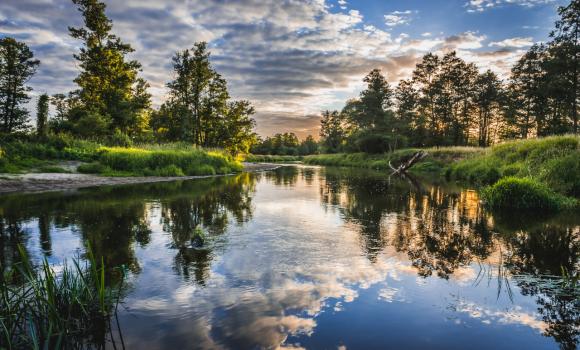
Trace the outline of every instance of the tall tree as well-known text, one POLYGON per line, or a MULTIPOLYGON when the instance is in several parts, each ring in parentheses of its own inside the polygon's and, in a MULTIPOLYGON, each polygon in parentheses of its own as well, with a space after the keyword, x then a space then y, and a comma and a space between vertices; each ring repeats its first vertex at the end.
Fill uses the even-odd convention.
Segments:
POLYGON ((502 104, 503 100, 503 93, 502 83, 499 79, 496 74, 489 70, 484 73, 479 75, 475 84, 475 102, 478 112, 478 118, 477 122, 478 130, 478 145, 482 147, 488 146, 490 143, 490 127, 497 122, 502 104))
POLYGON ((27 94, 33 89, 25 85, 34 74, 40 62, 35 59, 32 52, 25 43, 16 41, 15 38, 5 37, 0 39, 0 132, 9 133, 26 129, 29 113, 22 105, 31 99, 27 94))
POLYGON ((195 44, 191 50, 187 49, 181 52, 177 52, 173 58, 173 67, 176 78, 167 84, 170 91, 170 97, 173 107, 180 116, 181 132, 181 139, 189 141, 197 145, 202 145, 202 109, 203 97, 215 74, 212 68, 209 60, 210 54, 207 50, 207 46, 205 42, 200 42, 195 44))
POLYGON ((37 135, 40 137, 46 137, 48 130, 48 124, 49 100, 49 96, 45 93, 40 96, 38 100, 37 107, 37 115, 36 119, 37 127, 37 135))
POLYGON ((512 69, 512 73, 509 84, 510 94, 511 114, 509 121, 512 126, 519 129, 520 138, 529 138, 535 129, 536 135, 542 135, 543 123, 546 113, 547 104, 545 98, 545 91, 543 83, 545 80, 545 73, 542 62, 546 53, 546 47, 543 45, 534 45, 530 49, 516 64, 512 69))
POLYGON ((327 152, 334 153, 339 151, 347 135, 344 124, 343 116, 337 111, 327 111, 322 112, 320 135, 322 139, 322 143, 326 149, 327 152))
MULTIPOLYGON (((85 113, 79 113, 78 118, 87 120, 78 120, 80 126, 89 128, 92 122, 100 126, 106 126, 109 131, 118 130, 125 133, 135 133, 134 127, 142 115, 143 111, 149 108, 150 96, 146 91, 148 86, 146 82, 137 76, 142 66, 135 60, 127 60, 126 55, 134 51, 130 45, 122 42, 116 35, 111 34, 112 22, 105 14, 106 5, 102 2, 97 0, 72 0, 82 14, 84 21, 84 27, 77 28, 69 27, 70 34, 73 38, 81 40, 83 44, 79 53, 73 56, 79 61, 80 73, 75 80, 79 87, 77 93, 85 113)), ((80 130, 84 133, 90 130, 80 130)))
POLYGON ((580 60, 580 0, 572 0, 569 5, 565 6, 559 7, 558 12, 560 18, 555 24, 555 29, 550 35, 553 39, 553 44, 560 52, 560 66, 563 68, 560 76, 564 79, 566 87, 563 91, 566 92, 565 99, 571 110, 572 130, 576 135, 578 132, 578 106, 580 103, 580 88, 579 84, 580 76, 579 64, 580 60))

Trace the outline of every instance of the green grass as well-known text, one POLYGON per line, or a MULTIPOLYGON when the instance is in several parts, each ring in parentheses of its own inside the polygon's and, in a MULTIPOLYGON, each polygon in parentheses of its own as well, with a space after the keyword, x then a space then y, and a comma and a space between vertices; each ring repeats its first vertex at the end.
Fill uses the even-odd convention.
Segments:
POLYGON ((108 176, 178 176, 227 174, 242 171, 242 165, 232 157, 220 150, 206 150, 183 143, 159 144, 145 144, 129 148, 119 147, 104 147, 94 142, 78 140, 63 136, 52 136, 43 140, 27 139, 5 140, 0 139, 0 173, 21 173, 33 171, 48 172, 68 172, 54 164, 57 160, 77 160, 87 162, 79 167, 79 172, 97 174, 108 176))
POLYGON ((578 205, 578 201, 574 199, 568 198, 551 190, 548 186, 533 179, 529 178, 505 177, 498 181, 494 184, 483 189, 481 193, 484 203, 489 207, 495 209, 540 209, 550 211, 555 211, 563 209, 570 209, 574 208, 578 205))
POLYGON ((304 157, 302 156, 298 156, 276 155, 258 155, 250 154, 246 156, 245 161, 249 162, 260 163, 274 163, 295 162, 303 161, 304 157))
POLYGON ((151 147, 150 149, 140 148, 104 147, 99 148, 96 162, 80 166, 79 172, 100 174, 108 176, 185 176, 227 174, 242 171, 242 165, 226 154, 217 150, 211 151, 189 146, 189 148, 172 148, 164 149, 160 147, 151 147))
POLYGON ((515 141, 508 142, 489 148, 479 156, 457 162, 446 171, 449 178, 479 185, 490 185, 505 177, 530 178, 545 185, 552 190, 567 196, 580 197, 580 136, 555 136, 545 138, 515 141))
POLYGON ((115 315, 123 283, 123 279, 115 286, 108 286, 104 263, 96 259, 89 250, 87 263, 81 263, 79 258, 73 260, 72 266, 65 264, 60 273, 56 273, 45 258, 38 268, 33 267, 24 249, 19 247, 21 261, 0 276, 0 344, 6 349, 35 349, 80 348, 103 344, 111 329, 111 317, 115 315))
MULTIPOLYGON (((402 149, 392 153, 380 154, 355 153, 325 154, 308 156, 304 157, 303 162, 307 164, 330 166, 356 167, 380 170, 390 170, 389 161, 396 166, 410 157, 420 149, 402 149)), ((462 159, 466 159, 474 157, 482 153, 483 149, 472 147, 442 147, 425 149, 430 155, 419 163, 414 166, 410 171, 416 173, 421 173, 438 175, 442 175, 450 164, 462 159)))

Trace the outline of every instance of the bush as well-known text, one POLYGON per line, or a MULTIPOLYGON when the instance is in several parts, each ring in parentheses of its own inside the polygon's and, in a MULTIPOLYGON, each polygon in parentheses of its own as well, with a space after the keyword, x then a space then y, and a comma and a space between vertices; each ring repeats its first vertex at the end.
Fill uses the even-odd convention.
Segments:
POLYGON ((362 152, 372 154, 387 153, 390 149, 390 144, 389 146, 391 140, 388 136, 374 133, 363 133, 357 137, 355 142, 358 149, 362 152))
POLYGON ((115 133, 108 138, 107 143, 108 145, 116 147, 130 147, 133 145, 133 141, 131 139, 128 135, 117 130, 116 129, 115 133))
POLYGON ((487 206, 498 209, 532 209, 557 210, 571 207, 575 205, 575 201, 564 197, 555 193, 545 185, 529 178, 505 177, 493 185, 485 188, 482 192, 482 198, 487 206))

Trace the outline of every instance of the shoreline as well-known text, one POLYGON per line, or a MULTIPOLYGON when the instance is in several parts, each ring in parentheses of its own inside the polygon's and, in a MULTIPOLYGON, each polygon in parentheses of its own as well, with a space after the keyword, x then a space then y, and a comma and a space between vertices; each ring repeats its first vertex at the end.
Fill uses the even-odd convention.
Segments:
MULTIPOLYGON (((19 175, 9 174, 0 174, 0 195, 13 193, 33 193, 74 190, 82 188, 135 184, 166 182, 197 179, 220 176, 227 176, 233 174, 223 175, 189 176, 175 177, 107 177, 89 174, 71 173, 28 173, 19 175)), ((282 166, 281 164, 257 163, 243 163, 244 167, 243 172, 257 172, 274 170, 282 166)))

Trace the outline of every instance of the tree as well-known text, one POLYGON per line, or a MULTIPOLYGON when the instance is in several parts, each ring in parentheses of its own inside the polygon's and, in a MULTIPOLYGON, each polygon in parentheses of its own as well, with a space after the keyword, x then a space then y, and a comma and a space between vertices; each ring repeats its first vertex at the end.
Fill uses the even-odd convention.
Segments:
POLYGON ((0 132, 10 133, 26 129, 29 113, 22 105, 31 99, 27 94, 33 89, 25 85, 28 81, 35 73, 40 62, 35 60, 32 52, 25 43, 19 42, 12 38, 8 37, 0 38, 0 132))
POLYGON ((572 0, 569 5, 565 6, 559 7, 558 12, 560 18, 555 24, 555 29, 550 35, 553 39, 553 46, 558 48, 562 54, 558 55, 561 58, 560 65, 563 69, 561 75, 564 79, 566 87, 563 91, 567 92, 564 99, 571 108, 572 129, 573 133, 578 134, 578 105, 580 102, 579 71, 580 51, 580 0, 572 0))
MULTIPOLYGON (((181 52, 177 52, 173 58, 173 69, 176 76, 175 79, 167 84, 169 90, 170 100, 175 113, 179 114, 179 122, 181 130, 181 139, 189 141, 197 145, 202 145, 202 108, 203 96, 206 92, 206 90, 213 78, 217 79, 209 61, 210 53, 206 51, 207 46, 205 42, 201 42, 195 44, 191 50, 187 49, 181 52)), ((216 79, 213 86, 216 87, 217 81, 216 79)), ((206 109, 208 107, 206 99, 206 109)))
POLYGON ((49 96, 45 93, 40 96, 38 100, 37 107, 37 135, 40 137, 46 137, 48 130, 48 124, 49 100, 49 96))
POLYGON ((313 135, 308 135, 301 143, 299 147, 299 154, 302 155, 309 155, 317 153, 318 149, 318 144, 314 139, 313 135))
POLYGON ((542 135, 543 122, 545 118, 547 103, 544 90, 545 72, 542 65, 542 61, 546 53, 546 47, 543 45, 534 45, 520 59, 512 69, 512 73, 509 85, 510 93, 511 115, 508 119, 510 124, 518 130, 521 138, 528 138, 535 129, 537 135, 542 135))
POLYGON ((497 120, 503 99, 502 88, 502 83, 499 79, 496 74, 489 70, 484 73, 479 75, 475 83, 475 102, 478 112, 478 146, 485 147, 490 144, 490 128, 497 120))
POLYGON ((135 134, 139 132, 135 128, 144 111, 148 109, 150 104, 150 96, 146 91, 148 87, 147 83, 137 75, 142 66, 135 60, 126 60, 126 55, 134 51, 129 44, 125 44, 116 35, 111 34, 112 22, 105 14, 106 5, 98 0, 72 0, 82 14, 84 21, 84 27, 78 28, 69 27, 70 34, 73 38, 81 40, 83 44, 79 53, 73 56, 79 61, 80 74, 74 81, 78 84, 79 90, 75 92, 82 104, 82 111, 74 121, 78 132, 90 136, 92 127, 110 132, 116 130, 126 133, 135 134))
POLYGON ((338 152, 346 138, 347 134, 346 129, 344 126, 344 117, 337 111, 329 111, 327 110, 322 113, 320 134, 323 146, 325 147, 327 152, 332 153, 338 152))

